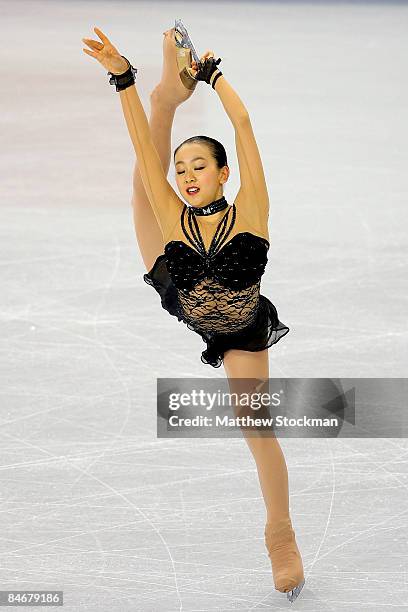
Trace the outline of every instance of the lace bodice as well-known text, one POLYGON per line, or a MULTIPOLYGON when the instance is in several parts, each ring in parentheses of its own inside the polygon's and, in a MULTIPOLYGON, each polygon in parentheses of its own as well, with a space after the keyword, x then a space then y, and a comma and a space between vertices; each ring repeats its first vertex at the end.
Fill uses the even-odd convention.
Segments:
POLYGON ((243 290, 235 290, 227 289, 214 279, 207 277, 195 285, 191 291, 181 290, 178 293, 179 300, 186 322, 196 329, 204 332, 225 333, 235 332, 249 325, 255 319, 259 296, 259 282, 243 290))
POLYGON ((249 325, 256 316, 260 290, 260 280, 266 266, 269 243, 266 239, 248 232, 239 232, 230 240, 226 241, 234 225, 236 211, 234 204, 223 217, 216 230, 208 251, 205 249, 195 217, 191 213, 188 219, 189 232, 185 225, 186 207, 183 211, 181 223, 185 237, 193 246, 181 240, 172 240, 165 245, 165 253, 168 271, 177 290, 181 313, 186 322, 195 329, 215 333, 230 333, 235 332, 249 325))

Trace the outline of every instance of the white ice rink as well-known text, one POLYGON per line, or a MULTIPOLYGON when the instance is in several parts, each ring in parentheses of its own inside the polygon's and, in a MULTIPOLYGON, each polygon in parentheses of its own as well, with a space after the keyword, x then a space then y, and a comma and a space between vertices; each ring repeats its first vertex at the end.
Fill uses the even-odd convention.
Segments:
MULTIPOLYGON (((100 64, 83 53, 82 37, 94 37, 93 26, 99 26, 139 70, 136 85, 148 113, 150 93, 161 75, 163 31, 182 18, 199 53, 212 48, 222 59, 221 68, 248 108, 264 164, 270 195, 270 252, 261 292, 273 301, 291 332, 270 350, 270 377, 405 377, 407 372, 408 40, 408 5, 404 3, 206 2, 115 2, 110 1, 0 2, 1 129, 0 200, 1 227, 0 590, 63 590, 65 612, 208 612, 283 610, 292 606, 273 586, 270 564, 263 541, 265 513, 255 464, 243 439, 156 440, 156 377, 224 377, 224 373, 200 362, 203 341, 161 308, 158 294, 142 280, 144 268, 135 237, 131 205, 134 154, 122 114, 119 98, 100 64)), ((289 470, 291 515, 304 561, 306 584, 295 609, 328 612, 407 610, 408 480, 406 439, 281 440, 289 470)), ((233 129, 215 92, 202 84, 176 114, 172 147, 191 135, 205 133, 225 143, 232 172, 225 194, 231 202, 239 188, 233 129)))

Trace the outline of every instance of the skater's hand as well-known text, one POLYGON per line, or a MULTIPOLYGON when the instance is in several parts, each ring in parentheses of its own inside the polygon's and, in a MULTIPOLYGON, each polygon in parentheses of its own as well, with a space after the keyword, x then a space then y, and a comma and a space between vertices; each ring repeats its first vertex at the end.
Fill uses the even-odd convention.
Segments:
POLYGON ((94 26, 94 30, 102 42, 87 38, 83 38, 82 41, 89 46, 93 50, 83 49, 85 53, 98 60, 103 67, 113 74, 122 74, 129 68, 128 64, 119 52, 109 40, 107 36, 98 28, 94 26))
MULTIPOLYGON (((213 51, 209 50, 207 50, 205 54, 200 57, 200 62, 204 62, 207 58, 211 57, 215 57, 213 51)), ((192 62, 192 66, 191 71, 193 76, 196 77, 196 75, 198 71, 198 65, 197 63, 194 59, 192 62)))

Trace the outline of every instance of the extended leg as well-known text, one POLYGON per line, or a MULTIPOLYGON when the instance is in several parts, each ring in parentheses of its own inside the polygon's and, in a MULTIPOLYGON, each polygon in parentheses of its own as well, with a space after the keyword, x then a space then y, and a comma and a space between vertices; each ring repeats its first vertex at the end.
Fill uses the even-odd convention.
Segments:
MULTIPOLYGON (((133 196, 132 201, 134 226, 141 255, 147 271, 150 271, 158 256, 163 253, 164 245, 163 236, 143 185, 138 167, 136 162, 133 179, 133 196)), ((157 149, 165 174, 169 168, 171 131, 175 112, 175 108, 168 105, 156 97, 153 92, 151 96, 151 114, 149 123, 153 141, 157 149)))
MULTIPOLYGON (((163 46, 163 68, 160 82, 153 91, 150 97, 151 109, 151 114, 149 123, 153 141, 159 155, 163 169, 166 175, 169 169, 171 153, 171 131, 176 108, 191 96, 192 91, 185 88, 180 79, 177 66, 176 51, 174 40, 174 28, 164 33, 163 46)), ((133 183, 133 196, 132 200, 135 231, 141 255, 147 271, 150 271, 156 259, 164 251, 163 237, 156 218, 145 191, 136 162, 134 170, 133 183)))

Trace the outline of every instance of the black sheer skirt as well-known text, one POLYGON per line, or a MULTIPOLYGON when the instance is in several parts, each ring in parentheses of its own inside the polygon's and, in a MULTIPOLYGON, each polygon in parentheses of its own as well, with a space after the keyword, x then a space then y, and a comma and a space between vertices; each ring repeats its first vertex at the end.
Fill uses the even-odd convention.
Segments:
POLYGON ((248 326, 238 331, 230 333, 209 333, 198 329, 184 319, 182 309, 179 302, 177 289, 172 281, 167 268, 165 253, 159 256, 150 272, 143 275, 144 281, 155 289, 160 297, 162 307, 185 324, 193 331, 201 336, 207 347, 202 353, 201 358, 202 362, 216 368, 222 365, 224 352, 232 348, 249 351, 261 351, 275 344, 285 335, 289 332, 289 328, 279 320, 276 308, 269 299, 262 295, 259 296, 259 301, 255 318, 248 326))

